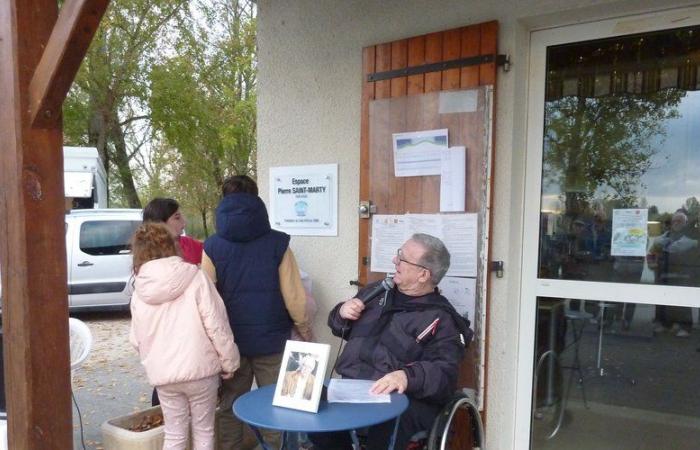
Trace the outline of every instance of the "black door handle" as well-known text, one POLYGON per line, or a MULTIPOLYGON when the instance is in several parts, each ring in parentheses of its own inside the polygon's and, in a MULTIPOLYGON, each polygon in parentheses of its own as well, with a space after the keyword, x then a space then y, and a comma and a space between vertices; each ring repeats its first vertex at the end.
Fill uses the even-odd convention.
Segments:
POLYGON ((84 267, 93 266, 94 264, 88 261, 84 261, 76 265, 79 267, 84 267))

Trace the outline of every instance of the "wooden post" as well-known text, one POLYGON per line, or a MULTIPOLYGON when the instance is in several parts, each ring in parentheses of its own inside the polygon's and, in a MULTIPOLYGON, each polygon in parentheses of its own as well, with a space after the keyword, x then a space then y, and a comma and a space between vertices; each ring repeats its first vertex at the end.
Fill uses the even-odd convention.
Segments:
POLYGON ((3 295, 4 366, 8 409, 9 449, 72 449, 72 415, 70 391, 70 359, 68 339, 67 286, 63 208, 64 199, 63 182, 62 123, 58 119, 50 129, 32 129, 29 118, 29 85, 55 22, 58 12, 56 0, 1 0, 0 5, 0 137, 0 247, 3 295))

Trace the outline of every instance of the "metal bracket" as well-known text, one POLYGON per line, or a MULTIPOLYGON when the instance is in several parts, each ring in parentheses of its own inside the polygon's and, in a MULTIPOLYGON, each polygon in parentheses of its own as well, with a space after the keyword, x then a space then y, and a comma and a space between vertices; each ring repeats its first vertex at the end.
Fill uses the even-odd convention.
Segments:
POLYGON ((496 63, 497 66, 503 66, 505 72, 509 71, 510 67, 510 60, 509 55, 501 54, 488 54, 428 64, 381 72, 372 73, 367 75, 367 81, 372 82, 386 80, 394 78, 440 71, 490 63, 496 63))
POLYGON ((502 261, 491 261, 491 268, 490 266, 491 271, 496 273, 496 277, 498 278, 502 278, 503 277, 504 269, 504 262, 502 261))

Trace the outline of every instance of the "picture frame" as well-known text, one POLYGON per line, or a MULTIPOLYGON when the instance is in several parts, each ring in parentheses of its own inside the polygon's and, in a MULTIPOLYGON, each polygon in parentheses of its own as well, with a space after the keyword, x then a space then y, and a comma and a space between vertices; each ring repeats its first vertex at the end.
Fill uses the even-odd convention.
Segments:
POLYGON ((272 405, 315 413, 318 411, 330 350, 330 345, 326 344, 290 340, 286 342, 272 405))

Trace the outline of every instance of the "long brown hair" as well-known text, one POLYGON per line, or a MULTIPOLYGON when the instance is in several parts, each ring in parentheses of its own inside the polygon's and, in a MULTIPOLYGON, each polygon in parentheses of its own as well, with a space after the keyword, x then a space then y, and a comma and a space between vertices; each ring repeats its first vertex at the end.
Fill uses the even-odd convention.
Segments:
POLYGON ((162 223, 150 222, 146 222, 138 227, 131 238, 131 248, 133 256, 133 270, 136 275, 142 265, 152 260, 173 256, 180 255, 179 249, 171 233, 166 225, 162 223))

